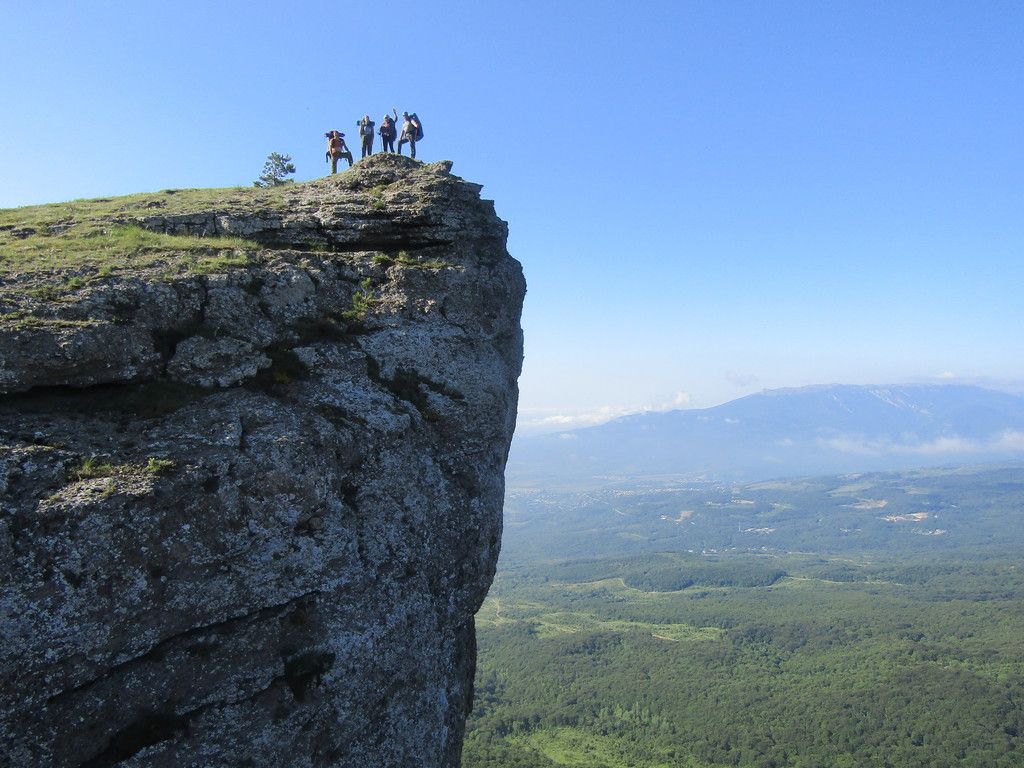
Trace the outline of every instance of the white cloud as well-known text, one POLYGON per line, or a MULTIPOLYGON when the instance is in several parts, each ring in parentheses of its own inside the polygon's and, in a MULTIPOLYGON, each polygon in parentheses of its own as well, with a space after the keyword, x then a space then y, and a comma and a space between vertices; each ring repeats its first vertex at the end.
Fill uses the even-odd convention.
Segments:
POLYGON ((589 420, 589 416, 585 414, 581 415, 555 415, 542 418, 536 423, 544 425, 572 425, 580 422, 589 420))
MULTIPOLYGON (((637 406, 615 406, 607 405, 586 409, 521 408, 518 413, 516 430, 518 435, 540 434, 599 425, 617 418, 634 414, 675 410, 689 406, 693 400, 687 392, 677 391, 670 399, 656 403, 637 406)), ((563 433, 558 436, 562 439, 568 439, 574 436, 563 433)))
POLYGON ((942 380, 951 380, 957 378, 953 372, 949 371, 945 371, 938 374, 934 377, 942 380))
POLYGON ((985 444, 974 440, 954 436, 952 437, 943 437, 932 441, 916 444, 898 444, 891 447, 890 452, 929 455, 936 455, 960 453, 972 453, 986 450, 985 444))
POLYGON ((861 438, 847 437, 840 437, 825 439, 819 439, 817 443, 823 447, 845 453, 862 454, 874 454, 882 452, 882 444, 875 441, 868 441, 861 438))
POLYGON ((993 445, 997 450, 1016 451, 1024 451, 1024 432, 1011 430, 1007 430, 993 445))
POLYGON ((637 412, 642 409, 623 407, 601 406, 596 408, 561 411, 550 409, 520 409, 517 420, 517 434, 534 434, 580 428, 602 424, 615 418, 637 412))
POLYGON ((676 408, 683 408, 690 405, 692 398, 687 392, 678 391, 669 403, 669 406, 676 408))
POLYGON ((984 441, 956 436, 943 437, 921 443, 897 443, 881 440, 870 440, 855 436, 842 436, 818 441, 821 446, 842 452, 864 455, 903 454, 936 456, 954 454, 1024 452, 1024 432, 1008 430, 1003 433, 984 441))

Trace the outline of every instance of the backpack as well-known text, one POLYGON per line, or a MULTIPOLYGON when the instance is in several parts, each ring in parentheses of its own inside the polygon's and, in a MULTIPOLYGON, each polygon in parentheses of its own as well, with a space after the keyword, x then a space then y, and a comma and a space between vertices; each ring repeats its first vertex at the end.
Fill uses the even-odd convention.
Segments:
POLYGON ((394 122, 389 121, 387 122, 382 122, 380 130, 380 135, 385 138, 390 139, 394 139, 398 133, 394 122))
POLYGON ((371 121, 362 123, 360 129, 360 134, 364 136, 372 136, 374 132, 374 123, 371 121))
POLYGON ((336 135, 331 137, 329 141, 329 149, 332 151, 341 151, 343 144, 343 140, 340 136, 336 135))
POLYGON ((415 132, 415 138, 417 142, 423 139, 424 134, 421 121, 416 113, 411 113, 410 117, 413 121, 415 132))

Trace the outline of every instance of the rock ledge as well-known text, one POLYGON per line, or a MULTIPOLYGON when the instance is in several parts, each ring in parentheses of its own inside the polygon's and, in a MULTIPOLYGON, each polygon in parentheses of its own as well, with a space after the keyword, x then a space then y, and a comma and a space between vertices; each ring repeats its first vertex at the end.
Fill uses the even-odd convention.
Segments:
POLYGON ((378 154, 337 176, 272 190, 182 191, 0 213, 0 246, 20 255, 41 252, 32 238, 68 248, 68 258, 45 270, 36 261, 0 260, 0 687, 0 748, 14 766, 457 766, 472 689, 475 614, 493 577, 500 539, 504 465, 514 425, 522 345, 519 317, 525 286, 519 264, 505 251, 506 227, 476 186, 451 175, 451 165, 378 154), (145 243, 112 268, 79 249, 85 229, 93 237, 145 243))

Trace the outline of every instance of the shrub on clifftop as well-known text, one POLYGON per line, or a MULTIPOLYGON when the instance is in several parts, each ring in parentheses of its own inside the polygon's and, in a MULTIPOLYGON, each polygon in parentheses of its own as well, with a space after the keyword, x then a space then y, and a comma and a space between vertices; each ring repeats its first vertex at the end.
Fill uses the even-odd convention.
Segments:
POLYGON ((290 156, 274 152, 268 155, 261 176, 252 184, 257 187, 269 187, 281 185, 293 180, 284 178, 288 175, 294 174, 296 170, 290 156))

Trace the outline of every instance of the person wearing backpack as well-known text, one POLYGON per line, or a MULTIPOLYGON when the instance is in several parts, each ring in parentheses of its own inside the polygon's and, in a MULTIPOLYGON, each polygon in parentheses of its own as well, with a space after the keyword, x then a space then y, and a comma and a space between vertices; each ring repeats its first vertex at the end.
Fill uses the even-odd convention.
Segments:
POLYGON ((357 124, 362 141, 361 146, 362 151, 361 158, 372 155, 372 150, 374 138, 374 129, 375 123, 371 121, 368 114, 362 119, 357 124))
POLYGON ((347 159, 350 167, 353 165, 353 157, 344 140, 344 134, 334 130, 324 133, 328 141, 326 159, 331 162, 331 173, 336 174, 338 160, 342 158, 347 159))
MULTIPOLYGON (((403 112, 403 122, 401 136, 398 143, 398 154, 402 154, 402 145, 409 142, 410 148, 410 154, 412 158, 416 158, 416 142, 421 136, 422 132, 419 122, 414 113, 403 112)), ((397 110, 394 110, 396 115, 397 119, 397 110)))
POLYGON ((389 115, 386 114, 382 119, 379 131, 382 143, 382 152, 388 152, 395 153, 395 148, 394 143, 397 136, 396 119, 397 121, 397 112, 394 119, 389 115))

